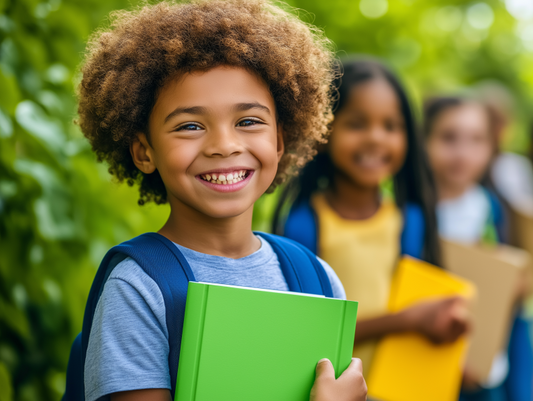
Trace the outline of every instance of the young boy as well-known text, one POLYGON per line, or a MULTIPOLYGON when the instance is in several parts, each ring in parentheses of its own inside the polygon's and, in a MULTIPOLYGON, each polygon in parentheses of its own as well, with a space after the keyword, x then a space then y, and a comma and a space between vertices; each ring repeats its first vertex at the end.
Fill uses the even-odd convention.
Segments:
MULTIPOLYGON (((109 163, 109 171, 121 181, 140 184, 140 202, 170 203, 171 211, 168 221, 158 232, 175 243, 187 260, 198 281, 277 290, 289 290, 277 257, 268 242, 251 231, 253 204, 264 192, 272 189, 312 157, 316 143, 323 142, 331 116, 329 93, 333 57, 327 41, 293 16, 263 0, 201 1, 190 4, 162 3, 135 11, 117 13, 109 30, 97 34, 90 43, 84 66, 80 91, 79 124, 100 160, 109 163)), ((90 333, 85 366, 85 392, 87 400, 170 400, 169 343, 163 298, 160 289, 133 259, 126 258, 116 266, 107 280, 96 308, 90 333)), ((317 367, 317 378, 311 396, 315 400, 365 400, 366 390, 359 361, 355 360, 337 381, 330 363, 322 360, 317 367)), ((336 298, 346 298, 341 283, 328 265, 321 261, 336 298)))

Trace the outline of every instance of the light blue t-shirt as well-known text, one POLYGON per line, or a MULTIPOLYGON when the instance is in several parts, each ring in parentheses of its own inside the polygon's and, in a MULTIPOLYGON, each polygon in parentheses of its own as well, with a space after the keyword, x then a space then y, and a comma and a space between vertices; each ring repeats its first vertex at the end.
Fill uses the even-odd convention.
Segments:
MULTIPOLYGON (((109 394, 122 391, 156 388, 170 389, 170 375, 168 365, 168 333, 166 324, 164 299, 158 286, 133 259, 127 258, 115 267, 108 279, 96 308, 90 335, 85 366, 85 392, 87 401, 102 400, 109 399, 109 394)), ((251 255, 238 259, 234 259, 200 253, 176 244, 187 260, 197 281, 283 291, 288 291, 288 285, 282 273, 277 256, 268 242, 259 236, 262 244, 260 249, 251 255)), ((331 267, 319 258, 330 280, 335 298, 347 299, 341 283, 331 267)))

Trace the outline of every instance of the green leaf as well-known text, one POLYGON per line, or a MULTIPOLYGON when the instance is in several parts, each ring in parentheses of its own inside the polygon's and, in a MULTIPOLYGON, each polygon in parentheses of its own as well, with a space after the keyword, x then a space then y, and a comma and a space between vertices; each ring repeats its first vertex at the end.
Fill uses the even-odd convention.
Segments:
POLYGON ((13 389, 11 380, 11 376, 5 365, 0 361, 0 401, 13 401, 13 389))
POLYGON ((0 108, 0 137, 7 138, 13 135, 13 125, 11 119, 7 113, 5 112, 0 108))
POLYGON ((0 88, 2 88, 2 94, 0 97, 0 106, 1 106, 10 113, 13 113, 17 104, 20 100, 21 96, 20 92, 15 76, 5 73, 0 64, 0 88))
POLYGON ((61 155, 66 141, 60 122, 47 116, 43 109, 34 102, 30 100, 25 100, 18 104, 15 111, 15 116, 18 124, 40 141, 46 147, 54 154, 61 155))
POLYGON ((24 338, 28 338, 30 332, 29 327, 29 323, 23 311, 12 305, 0 298, 0 321, 2 321, 9 327, 17 333, 24 338))

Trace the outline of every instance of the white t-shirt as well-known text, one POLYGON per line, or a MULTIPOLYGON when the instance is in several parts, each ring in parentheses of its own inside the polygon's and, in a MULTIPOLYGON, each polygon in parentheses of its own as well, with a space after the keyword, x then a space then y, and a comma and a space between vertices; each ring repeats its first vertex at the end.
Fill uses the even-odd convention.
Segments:
POLYGON ((483 235, 490 213, 491 205, 485 190, 479 185, 474 185, 457 198, 440 201, 437 206, 437 214, 438 228, 440 236, 448 240, 468 244, 474 244, 479 242, 483 235))

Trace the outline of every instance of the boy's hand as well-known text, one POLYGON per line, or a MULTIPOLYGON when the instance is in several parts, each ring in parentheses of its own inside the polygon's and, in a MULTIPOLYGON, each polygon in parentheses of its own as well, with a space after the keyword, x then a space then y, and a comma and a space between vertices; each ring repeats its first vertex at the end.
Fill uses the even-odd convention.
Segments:
POLYGON ((467 302, 463 297, 455 296, 444 299, 426 302, 411 307, 402 312, 403 318, 407 320, 410 327, 414 330, 422 334, 435 344, 450 343, 455 341, 462 335, 468 331, 470 327, 470 314, 467 307, 467 302))
POLYGON ((310 397, 310 401, 362 401, 366 400, 367 388, 362 372, 362 364, 361 359, 353 358, 351 364, 347 368, 336 381, 334 369, 331 363, 328 359, 323 359, 319 361, 316 367, 316 376, 310 397))

